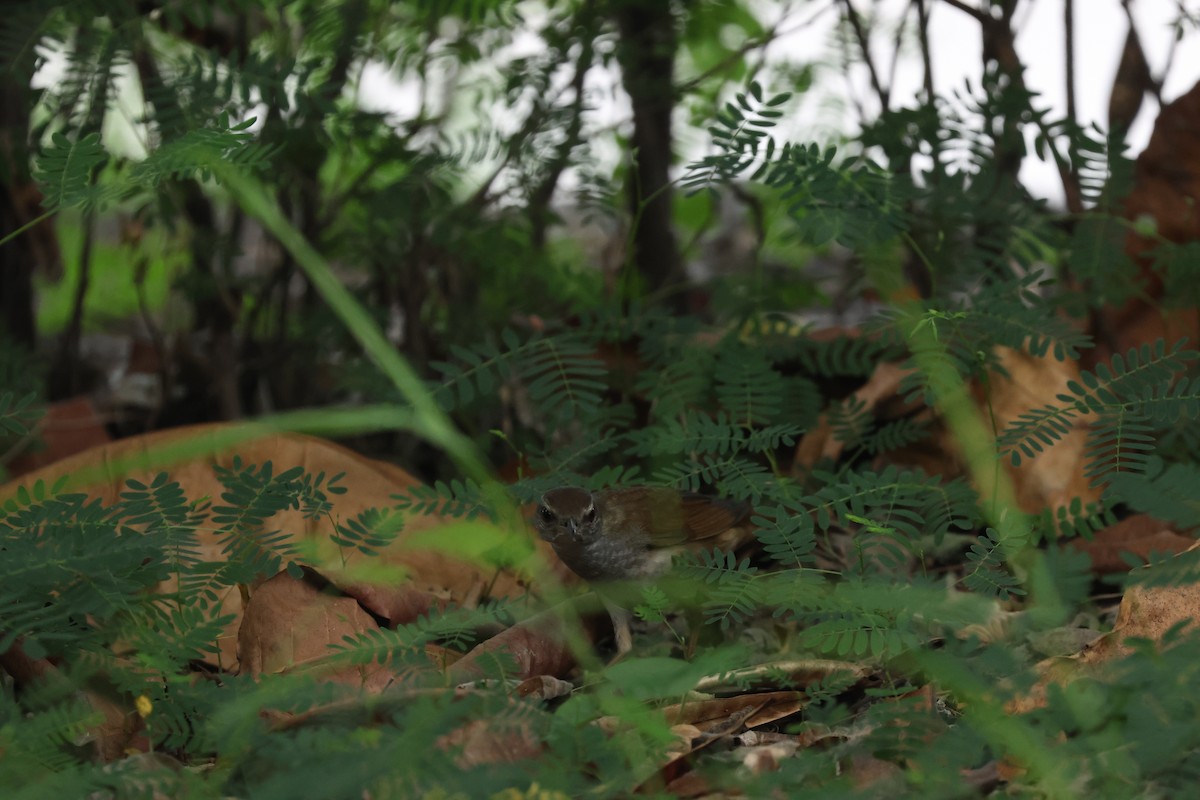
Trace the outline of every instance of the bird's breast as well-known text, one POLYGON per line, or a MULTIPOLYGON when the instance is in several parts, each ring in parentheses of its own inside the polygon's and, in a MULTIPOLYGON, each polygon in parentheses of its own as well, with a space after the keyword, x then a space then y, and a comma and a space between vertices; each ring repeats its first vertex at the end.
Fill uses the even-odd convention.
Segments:
POLYGON ((633 580, 655 576, 663 573, 670 567, 671 553, 661 549, 648 549, 644 543, 601 536, 592 541, 583 543, 560 540, 553 543, 558 556, 573 571, 587 581, 606 581, 633 580))

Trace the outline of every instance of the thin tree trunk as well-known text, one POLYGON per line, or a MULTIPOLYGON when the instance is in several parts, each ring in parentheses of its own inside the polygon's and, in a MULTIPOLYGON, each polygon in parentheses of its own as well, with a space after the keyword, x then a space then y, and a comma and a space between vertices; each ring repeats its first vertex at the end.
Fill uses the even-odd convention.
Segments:
MULTIPOLYGON (((3 191, 0 197, 0 234, 6 235, 28 223, 37 212, 35 207, 40 195, 32 184, 29 172, 29 153, 27 143, 30 120, 31 95, 27 83, 14 77, 15 73, 0 74, 0 172, 3 191)), ((51 222, 43 222, 0 246, 0 330, 12 341, 31 349, 35 345, 36 333, 32 281, 33 270, 40 260, 54 260, 56 267, 59 256, 51 222)))
MULTIPOLYGON (((614 0, 613 9, 621 39, 617 52, 622 69, 624 86, 631 100, 634 126, 632 139, 633 159, 631 174, 628 180, 629 208, 633 224, 632 253, 628 262, 642 278, 648 291, 660 292, 680 283, 683 276, 673 225, 673 197, 669 174, 673 151, 671 118, 674 105, 674 61, 677 45, 674 4, 666 2, 642 2, 638 0, 614 0)), ((678 292, 667 299, 673 307, 682 308, 685 299, 678 292)))

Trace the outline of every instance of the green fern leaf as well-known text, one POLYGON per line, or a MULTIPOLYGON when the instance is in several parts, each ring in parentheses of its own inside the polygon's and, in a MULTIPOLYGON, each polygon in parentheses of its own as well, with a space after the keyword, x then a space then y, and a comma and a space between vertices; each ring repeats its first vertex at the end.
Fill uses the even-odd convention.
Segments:
POLYGON ((108 158, 97 133, 90 133, 74 141, 59 131, 51 136, 51 143, 36 160, 34 175, 44 195, 43 204, 49 211, 64 208, 93 208, 101 205, 104 198, 104 192, 92 182, 95 174, 108 158))

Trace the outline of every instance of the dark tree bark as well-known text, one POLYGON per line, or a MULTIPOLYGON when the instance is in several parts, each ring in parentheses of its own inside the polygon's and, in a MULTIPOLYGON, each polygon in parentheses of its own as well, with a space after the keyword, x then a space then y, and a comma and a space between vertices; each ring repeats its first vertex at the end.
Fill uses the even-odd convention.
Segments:
MULTIPOLYGON (((683 275, 673 225, 673 197, 669 174, 673 150, 671 118, 675 100, 673 67, 677 44, 675 4, 666 2, 643 2, 639 0, 612 0, 612 11, 621 37, 617 52, 623 75, 623 84, 631 100, 634 126, 632 141, 633 161, 628 184, 630 214, 635 226, 631 243, 633 251, 627 262, 642 276, 649 292, 658 292, 680 282, 683 275)), ((675 292, 667 300, 674 306, 682 309, 684 297, 675 292)))
MULTIPOLYGON (((0 75, 0 172, 4 191, 0 195, 0 235, 7 235, 27 224, 38 215, 40 195, 30 178, 28 140, 32 96, 27 85, 11 72, 0 75)), ((57 245, 49 222, 43 222, 0 246, 0 323, 7 338, 28 348, 34 347, 36 335, 32 285, 33 270, 40 261, 58 260, 57 245)))

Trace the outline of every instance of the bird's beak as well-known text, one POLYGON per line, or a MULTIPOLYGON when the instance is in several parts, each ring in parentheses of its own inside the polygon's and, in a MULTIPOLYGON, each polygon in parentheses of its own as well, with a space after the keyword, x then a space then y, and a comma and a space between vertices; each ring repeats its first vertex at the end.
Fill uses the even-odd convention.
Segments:
POLYGON ((569 519, 567 523, 571 537, 574 539, 579 539, 578 530, 579 524, 578 520, 573 519, 569 519))

